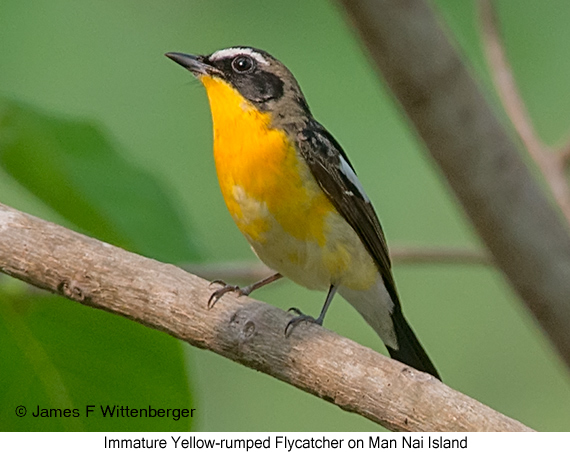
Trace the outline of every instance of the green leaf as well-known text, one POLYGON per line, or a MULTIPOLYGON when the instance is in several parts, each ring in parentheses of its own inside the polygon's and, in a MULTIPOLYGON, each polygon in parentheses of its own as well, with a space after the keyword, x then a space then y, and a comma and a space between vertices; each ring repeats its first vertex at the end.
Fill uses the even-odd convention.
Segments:
MULTIPOLYGON (((0 286, 0 353, 3 363, 0 367, 0 430, 87 431, 188 431, 193 418, 154 417, 150 418, 102 417, 101 406, 115 406, 142 409, 191 409, 191 398, 181 341, 117 316, 85 307, 57 297, 10 291, 10 285, 5 282, 0 286), (38 408, 76 410, 79 416, 39 418, 31 415, 38 408), (17 417, 15 411, 19 405, 27 407, 27 416, 17 417), (86 416, 87 405, 93 405, 95 411, 86 416)), ((96 127, 87 123, 49 116, 25 105, 0 98, 0 165, 15 179, 83 232, 119 246, 166 261, 174 262, 196 260, 196 247, 169 196, 157 180, 125 159, 96 127)))
POLYGON ((0 98, 0 165, 15 179, 68 220, 79 227, 82 231, 99 239, 160 260, 172 262, 185 262, 196 260, 198 254, 196 244, 191 240, 187 226, 182 221, 167 192, 156 179, 124 158, 107 137, 94 125, 86 122, 60 118, 40 112, 30 106, 0 98))
POLYGON ((165 334, 120 317, 86 307, 55 296, 30 295, 14 296, 0 290, 0 354, 3 362, 0 374, 0 431, 188 431, 198 414, 195 410, 192 417, 180 417, 179 421, 172 417, 103 417, 100 407, 117 405, 137 409, 189 409, 193 407, 185 368, 181 342, 165 334), (33 417, 39 408, 77 411, 78 416, 33 417), (18 417, 15 410, 23 405, 28 413, 23 417, 18 417), (87 418, 87 405, 92 405, 94 410, 87 418))

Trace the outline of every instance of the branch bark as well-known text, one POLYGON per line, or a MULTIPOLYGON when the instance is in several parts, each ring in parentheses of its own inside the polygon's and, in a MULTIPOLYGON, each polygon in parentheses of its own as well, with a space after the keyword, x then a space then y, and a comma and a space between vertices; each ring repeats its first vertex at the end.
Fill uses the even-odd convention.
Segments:
POLYGON ((449 40, 426 0, 339 0, 346 10, 375 64, 399 101, 481 237, 490 251, 495 262, 541 326, 565 362, 570 367, 570 238, 566 225, 550 204, 518 154, 518 150, 488 104, 458 52, 449 40))
POLYGON ((274 307, 246 297, 238 298, 228 293, 211 311, 205 307, 211 289, 209 283, 176 267, 149 259, 82 235, 0 204, 0 271, 39 287, 89 306, 115 313, 164 332, 198 347, 208 349, 244 365, 268 374, 337 405, 344 410, 357 413, 392 430, 417 431, 529 431, 527 427, 448 387, 429 375, 417 371, 315 325, 302 325, 288 338, 284 338, 284 328, 291 316, 274 307))

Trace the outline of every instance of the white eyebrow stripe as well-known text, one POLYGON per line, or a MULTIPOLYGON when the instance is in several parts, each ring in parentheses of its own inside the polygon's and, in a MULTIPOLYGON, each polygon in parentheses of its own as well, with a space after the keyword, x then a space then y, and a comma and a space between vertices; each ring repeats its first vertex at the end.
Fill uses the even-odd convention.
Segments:
POLYGON ((262 64, 269 65, 269 63, 262 55, 255 51, 249 48, 228 48, 226 49, 218 50, 211 55, 210 60, 217 60, 231 57, 243 54, 249 55, 257 61, 262 64))

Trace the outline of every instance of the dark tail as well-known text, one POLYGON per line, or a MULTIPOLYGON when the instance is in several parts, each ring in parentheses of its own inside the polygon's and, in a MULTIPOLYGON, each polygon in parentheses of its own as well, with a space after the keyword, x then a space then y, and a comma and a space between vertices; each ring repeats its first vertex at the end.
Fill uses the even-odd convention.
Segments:
POLYGON ((400 309, 397 307, 392 314, 392 318, 399 346, 398 350, 387 347, 391 357, 403 363, 421 371, 428 373, 440 380, 442 380, 432 362, 428 356, 408 323, 404 317, 400 309))

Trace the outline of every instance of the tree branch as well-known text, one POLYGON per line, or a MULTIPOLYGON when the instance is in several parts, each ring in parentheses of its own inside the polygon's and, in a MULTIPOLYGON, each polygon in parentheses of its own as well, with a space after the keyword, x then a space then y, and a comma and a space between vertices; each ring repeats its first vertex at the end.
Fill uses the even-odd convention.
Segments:
POLYGON ((496 88, 506 112, 530 155, 536 163, 543 175, 558 205, 570 225, 570 188, 565 173, 567 154, 566 148, 558 153, 543 143, 536 132, 529 116, 524 102, 517 88, 511 68, 506 55, 498 28, 498 20, 492 0, 479 0, 480 19, 485 53, 494 82, 496 88))
POLYGON ((562 161, 562 163, 566 168, 570 163, 570 143, 567 143, 561 147, 558 152, 562 161))
POLYGON ((238 298, 228 293, 211 311, 205 307, 211 290, 209 283, 174 266, 157 262, 82 235, 0 204, 0 271, 39 287, 89 306, 115 313, 164 332, 198 347, 208 349, 244 365, 268 374, 337 405, 345 410, 357 413, 392 430, 413 431, 529 431, 527 427, 448 387, 429 375, 417 371, 315 325, 300 325, 289 338, 284 338, 284 328, 291 316, 274 307, 246 297, 238 298))
MULTIPOLYGON (((394 264, 447 264, 456 265, 460 264, 471 265, 493 265, 488 255, 481 251, 458 248, 444 247, 395 247, 390 248, 390 256, 394 264)), ((221 279, 228 282, 235 281, 245 281, 250 282, 260 280, 276 273, 260 262, 245 261, 241 262, 230 262, 199 264, 180 264, 180 268, 206 279, 221 279)))
POLYGON ((376 65, 409 117, 492 255, 494 260, 548 336, 566 363, 570 366, 570 240, 567 226, 551 206, 522 160, 516 147, 488 104, 456 49, 450 42, 426 0, 339 0, 346 10, 376 65))

